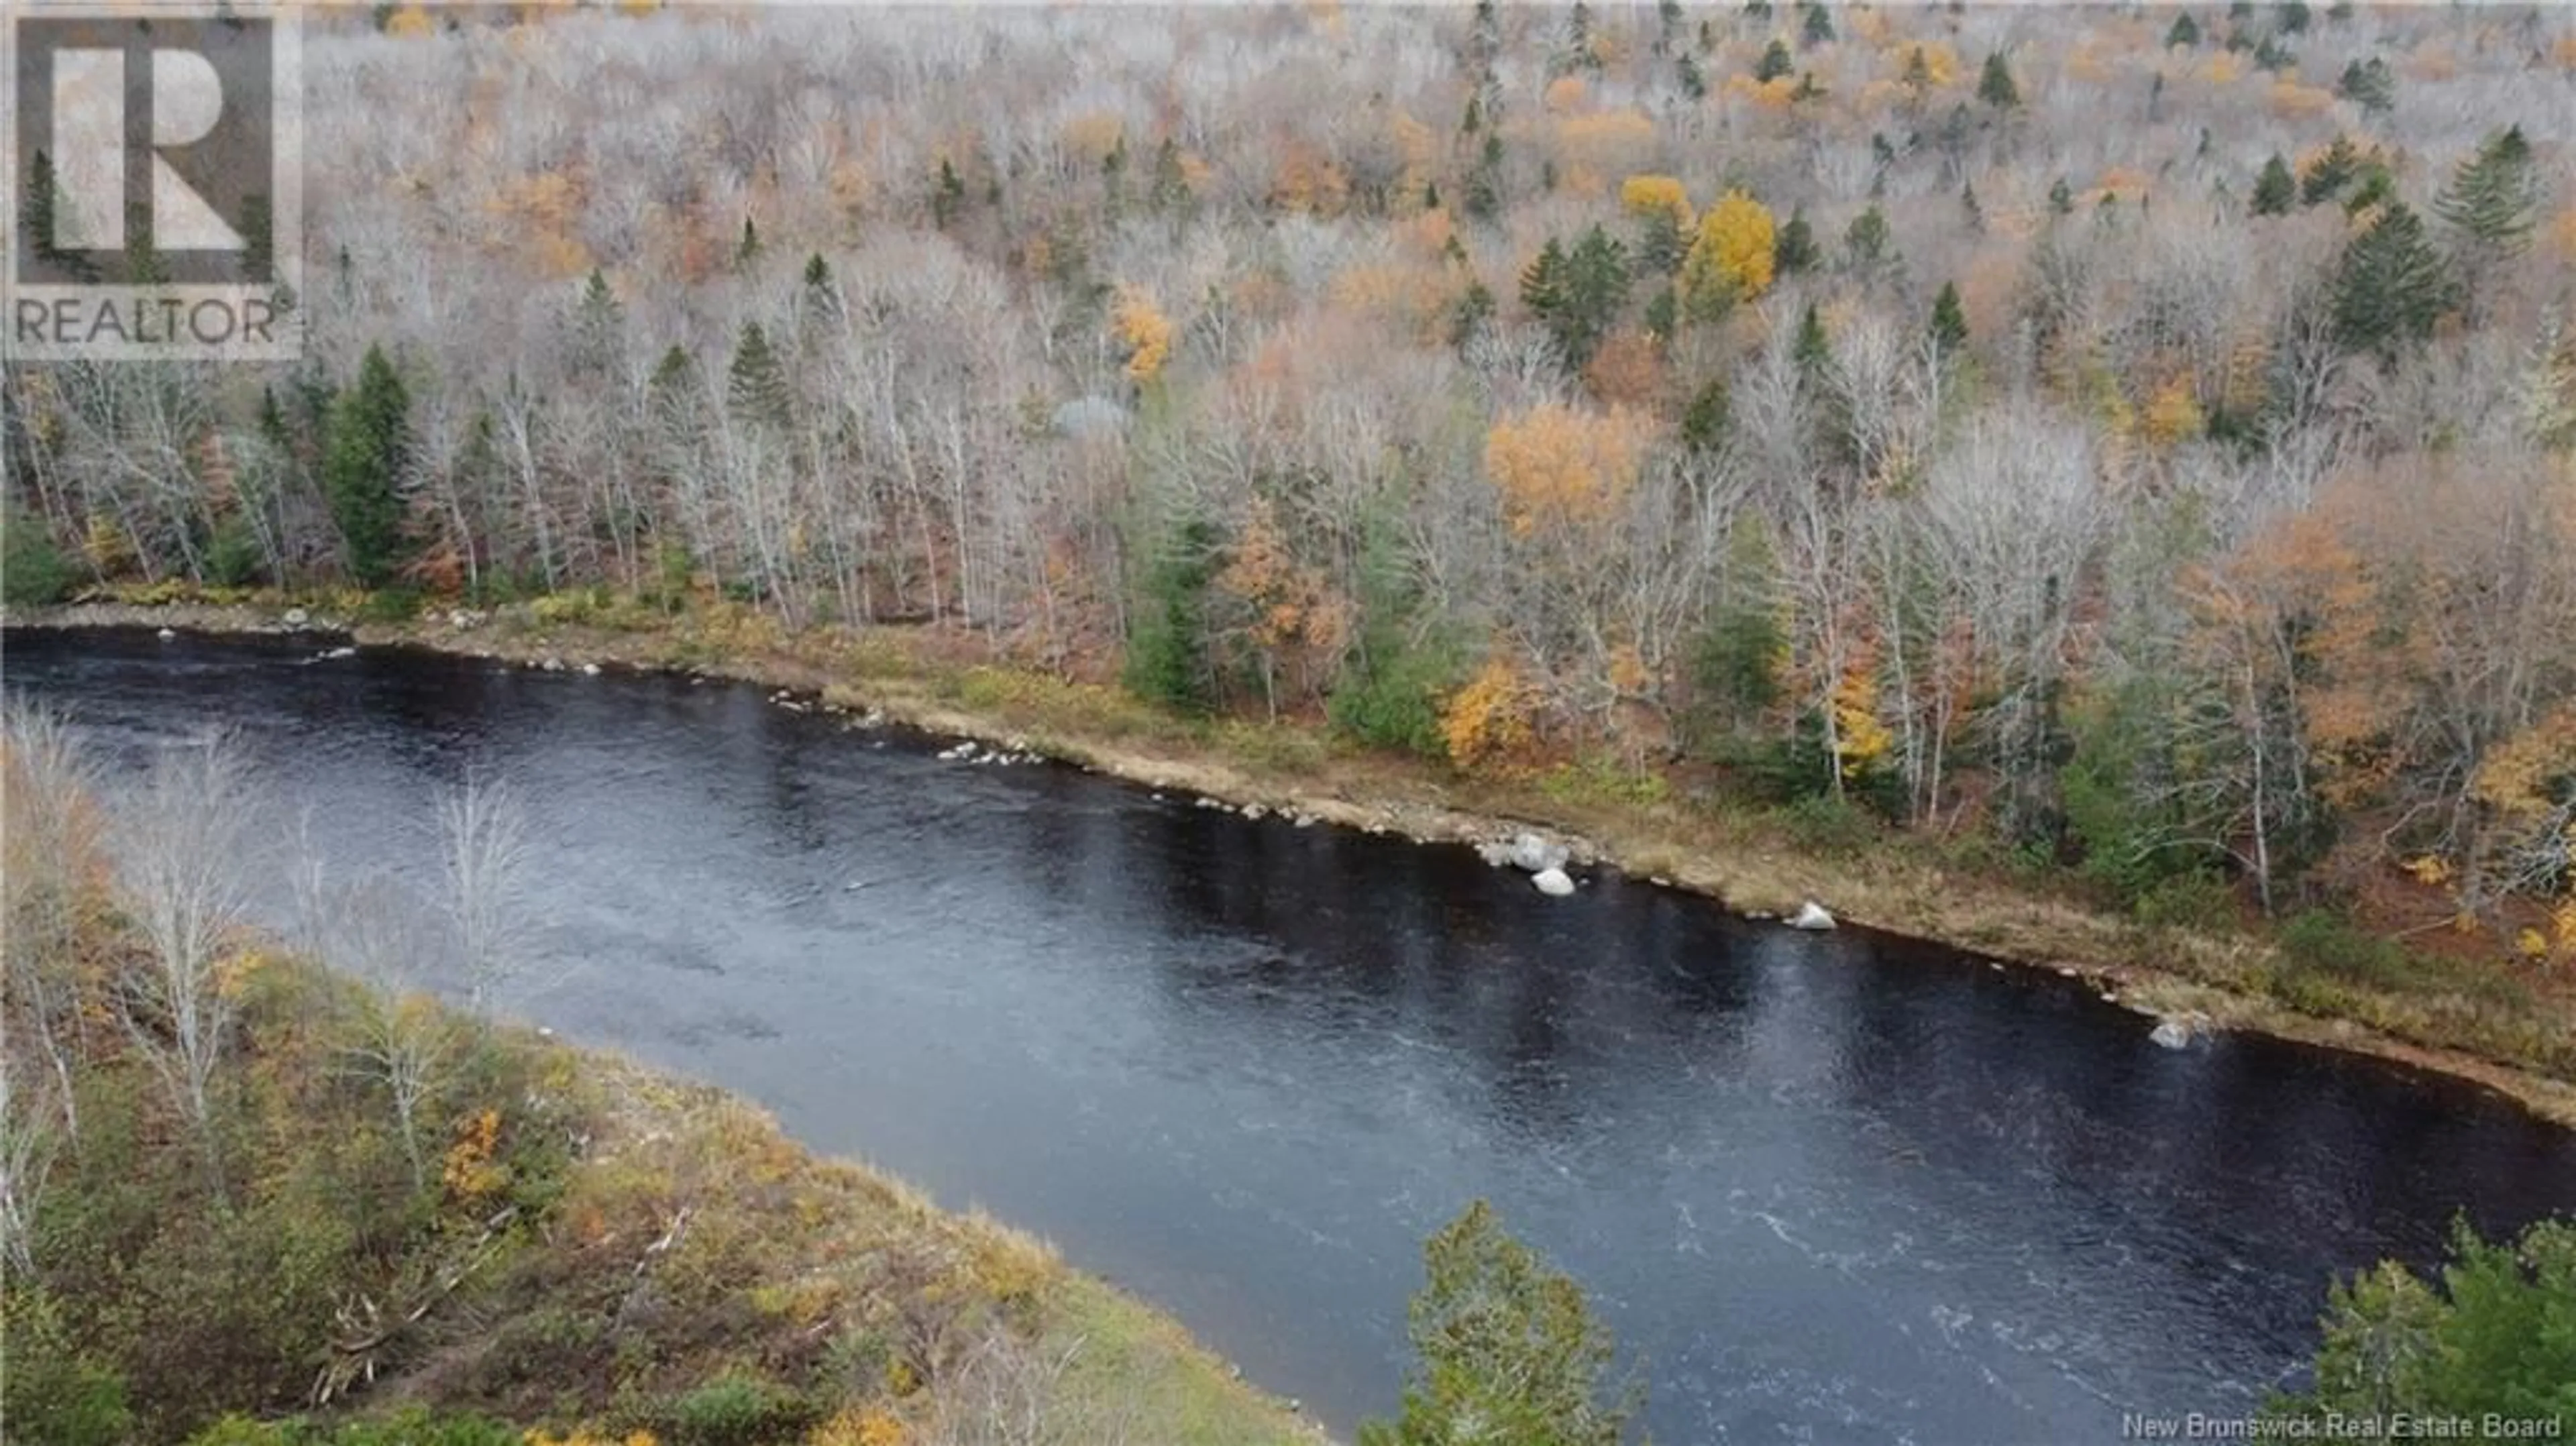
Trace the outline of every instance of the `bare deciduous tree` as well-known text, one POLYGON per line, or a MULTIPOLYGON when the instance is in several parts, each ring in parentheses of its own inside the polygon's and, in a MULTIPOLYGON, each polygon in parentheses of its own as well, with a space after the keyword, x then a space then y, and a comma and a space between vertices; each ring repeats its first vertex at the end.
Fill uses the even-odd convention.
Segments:
POLYGON ((478 1012, 491 1010, 522 970, 527 928, 525 889, 532 856, 524 809, 506 784, 477 778, 460 785, 440 800, 441 851, 447 886, 446 906, 453 922, 469 1006, 478 1012))

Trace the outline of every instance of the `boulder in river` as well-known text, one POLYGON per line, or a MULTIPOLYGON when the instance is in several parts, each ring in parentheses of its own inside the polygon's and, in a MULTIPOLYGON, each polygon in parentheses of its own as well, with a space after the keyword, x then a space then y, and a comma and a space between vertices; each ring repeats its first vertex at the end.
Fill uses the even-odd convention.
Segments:
POLYGON ((1534 874, 1553 870, 1561 871, 1569 860, 1570 852, 1566 846, 1532 832, 1523 832, 1516 836, 1510 846, 1510 859, 1515 866, 1534 874))
POLYGON ((170 641, 176 638, 175 630, 167 627, 158 629, 157 636, 160 641, 170 641))
POLYGON ((1838 927, 1835 918, 1817 902, 1808 899, 1788 922, 1791 928, 1807 931, 1829 931, 1838 927))
POLYGON ((1541 893, 1554 897, 1568 896, 1576 892, 1576 885, 1561 867, 1551 866, 1538 871, 1533 875, 1532 883, 1541 893))
POLYGON ((2193 1014, 2163 1017, 2150 1032, 2150 1041, 2164 1048, 2178 1050, 2186 1048, 2211 1028, 2210 1023, 2205 1016, 2193 1014))
POLYGON ((303 629, 309 623, 309 613, 299 606, 285 611, 281 620, 285 626, 292 629, 303 629))

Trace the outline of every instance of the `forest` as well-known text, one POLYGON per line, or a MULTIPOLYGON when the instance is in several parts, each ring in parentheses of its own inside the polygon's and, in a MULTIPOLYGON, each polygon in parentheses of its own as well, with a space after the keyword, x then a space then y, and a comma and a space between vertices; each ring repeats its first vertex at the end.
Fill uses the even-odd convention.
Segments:
POLYGON ((2576 946, 2576 147, 2576 16, 2549 6, 1505 6, 784 10, 638 3, 314 15, 305 49, 306 206, 300 365, 12 365, 6 380, 9 599, 357 590, 376 611, 536 602, 562 617, 754 612, 786 631, 902 632, 1195 714, 1301 719, 1474 776, 1576 766, 1841 815, 2057 874, 2141 917, 2278 916, 2363 975, 2388 936, 2466 960, 2502 987, 2561 989, 2576 946))

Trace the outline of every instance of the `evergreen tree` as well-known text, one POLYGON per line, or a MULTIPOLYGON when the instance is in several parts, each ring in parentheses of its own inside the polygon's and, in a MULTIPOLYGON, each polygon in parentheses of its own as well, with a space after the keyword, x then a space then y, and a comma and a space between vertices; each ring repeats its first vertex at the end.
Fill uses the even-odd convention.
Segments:
POLYGON ((2048 204, 2052 213, 2059 216, 2071 215, 2074 208, 2071 188, 2066 178, 2061 175, 2052 185, 2048 194, 2048 204))
POLYGON ((1812 71, 1800 71, 1798 85, 1793 89, 1790 98, 1793 103, 1802 103, 1820 99, 1828 93, 1817 84, 1812 71))
POLYGON ((1880 207, 1872 205, 1854 219, 1845 232, 1844 245, 1850 263, 1861 268, 1873 267, 1886 258, 1890 236, 1889 226, 1880 207))
POLYGON ((1149 190, 1149 205, 1158 213, 1171 215, 1187 211, 1193 205, 1194 199, 1177 142, 1167 135, 1157 147, 1149 190))
POLYGON ((2260 216, 2274 216, 2287 214, 2298 200, 2298 185, 2284 159, 2277 153, 2268 158, 2252 191, 2251 206, 2253 214, 2260 216))
POLYGON ((609 369, 622 349, 623 311, 600 270, 593 268, 574 307, 569 326, 571 361, 574 371, 596 373, 609 369))
POLYGON ((2338 81, 2336 94, 2360 106, 2365 115, 2383 115, 2393 110, 2396 96, 2395 76, 2384 60, 2376 56, 2348 63, 2338 81))
POLYGON ((1503 144, 1499 135, 1487 134, 1484 140, 1478 162, 1469 170, 1462 200, 1463 208, 1470 217, 1484 221, 1493 221, 1499 214, 1502 203, 1503 144))
POLYGON ((1497 308, 1496 298, 1482 280, 1471 280, 1452 310, 1448 338, 1452 346, 1463 350, 1489 323, 1497 308))
POLYGON ((1704 72, 1692 55, 1685 53, 1677 58, 1676 67, 1679 86, 1684 96, 1693 101, 1703 100, 1708 92, 1704 72))
POLYGON ((1757 63, 1754 73, 1755 80, 1765 83, 1792 74, 1794 62, 1785 41, 1775 38, 1768 45, 1757 63))
POLYGON ((783 428, 791 417, 792 393, 784 364, 760 324, 748 321, 739 334, 728 373, 727 406, 732 415, 743 422, 783 428))
POLYGON ((2313 206, 2337 197, 2356 175, 2361 163, 2361 156, 2348 137, 2338 134, 2325 152, 2312 163, 2301 182, 2300 198, 2303 205, 2313 206))
POLYGON ((2020 106, 2021 100, 2016 82, 2002 52, 1989 53, 1985 60, 1977 92, 1977 99, 1998 110, 2011 110, 2020 106))
POLYGON ((362 588, 380 588, 394 580, 403 557, 404 495, 413 447, 407 390, 380 346, 369 347, 355 384, 331 407, 323 472, 324 493, 342 539, 351 576, 362 588))
POLYGON ((1804 383, 1811 389, 1819 390, 1830 376, 1834 363, 1829 341, 1815 303, 1809 301, 1802 310, 1792 354, 1804 383))
POLYGON ((746 215, 742 227, 735 257, 735 263, 738 268, 746 268, 757 259, 762 249, 762 241, 753 218, 746 215))
POLYGON ((1732 427, 1730 394, 1723 377, 1712 377, 1693 395, 1680 421, 1679 436, 1685 448, 1694 453, 1704 454, 1715 450, 1723 444, 1732 427))
POLYGON ((1969 330, 1960 296, 1954 282, 1946 282, 1937 296, 1930 317, 1928 330, 1940 353, 1946 357, 1964 350, 1969 340, 1969 330))
POLYGON ((2515 254, 2526 246, 2537 221, 2539 198, 2530 148, 2518 125, 2488 137, 2476 153, 2458 167, 2451 183, 2435 200, 2434 211, 2472 245, 2499 256, 2515 254))
POLYGON ((1360 1446, 1447 1446, 1471 1441, 1553 1446, 1619 1446, 1640 1394, 1634 1383, 1611 1390, 1604 1379, 1613 1357, 1612 1337, 1587 1306, 1579 1286, 1505 1231, 1490 1205, 1479 1199, 1425 1244, 1426 1282, 1410 1304, 1409 1335, 1417 1358, 1404 1387, 1398 1419, 1363 1424, 1360 1446))
POLYGON ((1925 52, 1919 44, 1910 48, 1907 61, 1901 76, 1902 83, 1917 101, 1933 86, 1933 78, 1925 52))
POLYGON ((2347 244, 2333 282, 2332 315, 2338 341, 2348 352, 2368 352, 2392 363, 2404 348, 2427 340, 2450 300, 2449 279, 2419 217, 2401 202, 2391 202, 2366 229, 2347 244))
POLYGON ((1213 525, 1195 517, 1170 528, 1144 552, 1149 559, 1132 615, 1121 681, 1136 695, 1187 712, 1204 712, 1216 703, 1215 677, 1210 663, 1207 630, 1207 594, 1215 574, 1219 538, 1213 525))
POLYGON ((1583 367, 1615 322, 1625 304, 1632 277, 1624 246, 1597 224, 1588 229, 1571 249, 1562 248, 1552 237, 1521 277, 1522 303, 1546 325, 1570 369, 1583 367))
POLYGON ((2164 42, 2166 47, 2197 48, 2201 40, 2201 32, 2195 20, 2188 11, 2179 14, 2168 31, 2164 42))
POLYGON ((1792 215, 1776 234, 1774 242, 1774 272, 1778 277, 1800 274, 1813 269, 1822 258, 1811 227, 1801 207, 1793 210, 1792 215))
POLYGON ((2302 0, 2285 0, 2276 10, 2278 32, 2285 35, 2303 34, 2309 27, 2311 19, 2309 8, 2302 0))
POLYGON ((1802 46, 1809 47, 1835 40, 1835 29, 1824 5, 1811 0, 1804 8, 1801 36, 1802 46))
POLYGON ((2277 35, 2265 34, 2255 47, 2253 58, 2255 66, 2278 75, 2289 71, 2296 67, 2296 55, 2277 35))
POLYGON ((966 199, 966 187, 951 158, 942 157, 931 197, 934 227, 944 230, 951 226, 961 213, 966 199))
POLYGON ((1964 220, 1971 231, 1982 232, 1984 228, 1984 219, 1981 203, 1976 193, 1972 182, 1964 182, 1960 196, 1964 220))

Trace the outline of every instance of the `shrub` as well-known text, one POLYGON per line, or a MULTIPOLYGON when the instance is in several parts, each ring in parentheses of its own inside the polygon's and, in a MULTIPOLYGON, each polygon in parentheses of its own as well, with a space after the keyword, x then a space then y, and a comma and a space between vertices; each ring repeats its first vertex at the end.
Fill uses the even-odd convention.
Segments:
POLYGON ((0 1419, 5 1419, 16 1439, 50 1441, 62 1446, 119 1446, 131 1438, 133 1423, 123 1378, 77 1348, 54 1302, 40 1290, 20 1286, 0 1295, 0 1333, 7 1341, 6 1371, 0 1373, 0 1419))
POLYGON ((814 1423, 818 1414, 806 1400, 769 1382, 748 1375, 728 1374, 698 1387, 677 1398, 666 1413, 662 1427, 672 1446, 768 1446, 793 1439, 814 1423))
POLYGON ((1878 824, 1869 814, 1846 799, 1829 794, 1817 794, 1794 801, 1777 812, 1792 839, 1803 848, 1831 856, 1853 855, 1866 850, 1878 838, 1878 824))
POLYGON ((0 596, 11 606, 40 606, 60 601, 68 595, 76 579, 72 564, 56 545, 41 521, 11 509, 0 522, 0 596))
POLYGON ((2281 956, 2292 972, 2311 971, 2345 981, 2390 986, 2402 984, 2414 973, 2412 955, 2398 942, 2371 934, 2329 911, 2311 909, 2292 918, 2280 927, 2277 941, 2281 956))
POLYGON ((1327 700, 1327 717, 1335 728, 1364 743, 1436 759, 1446 756, 1439 701, 1457 685, 1459 668, 1452 651, 1430 644, 1415 646, 1389 640, 1369 646, 1364 663, 1348 672, 1327 700))

